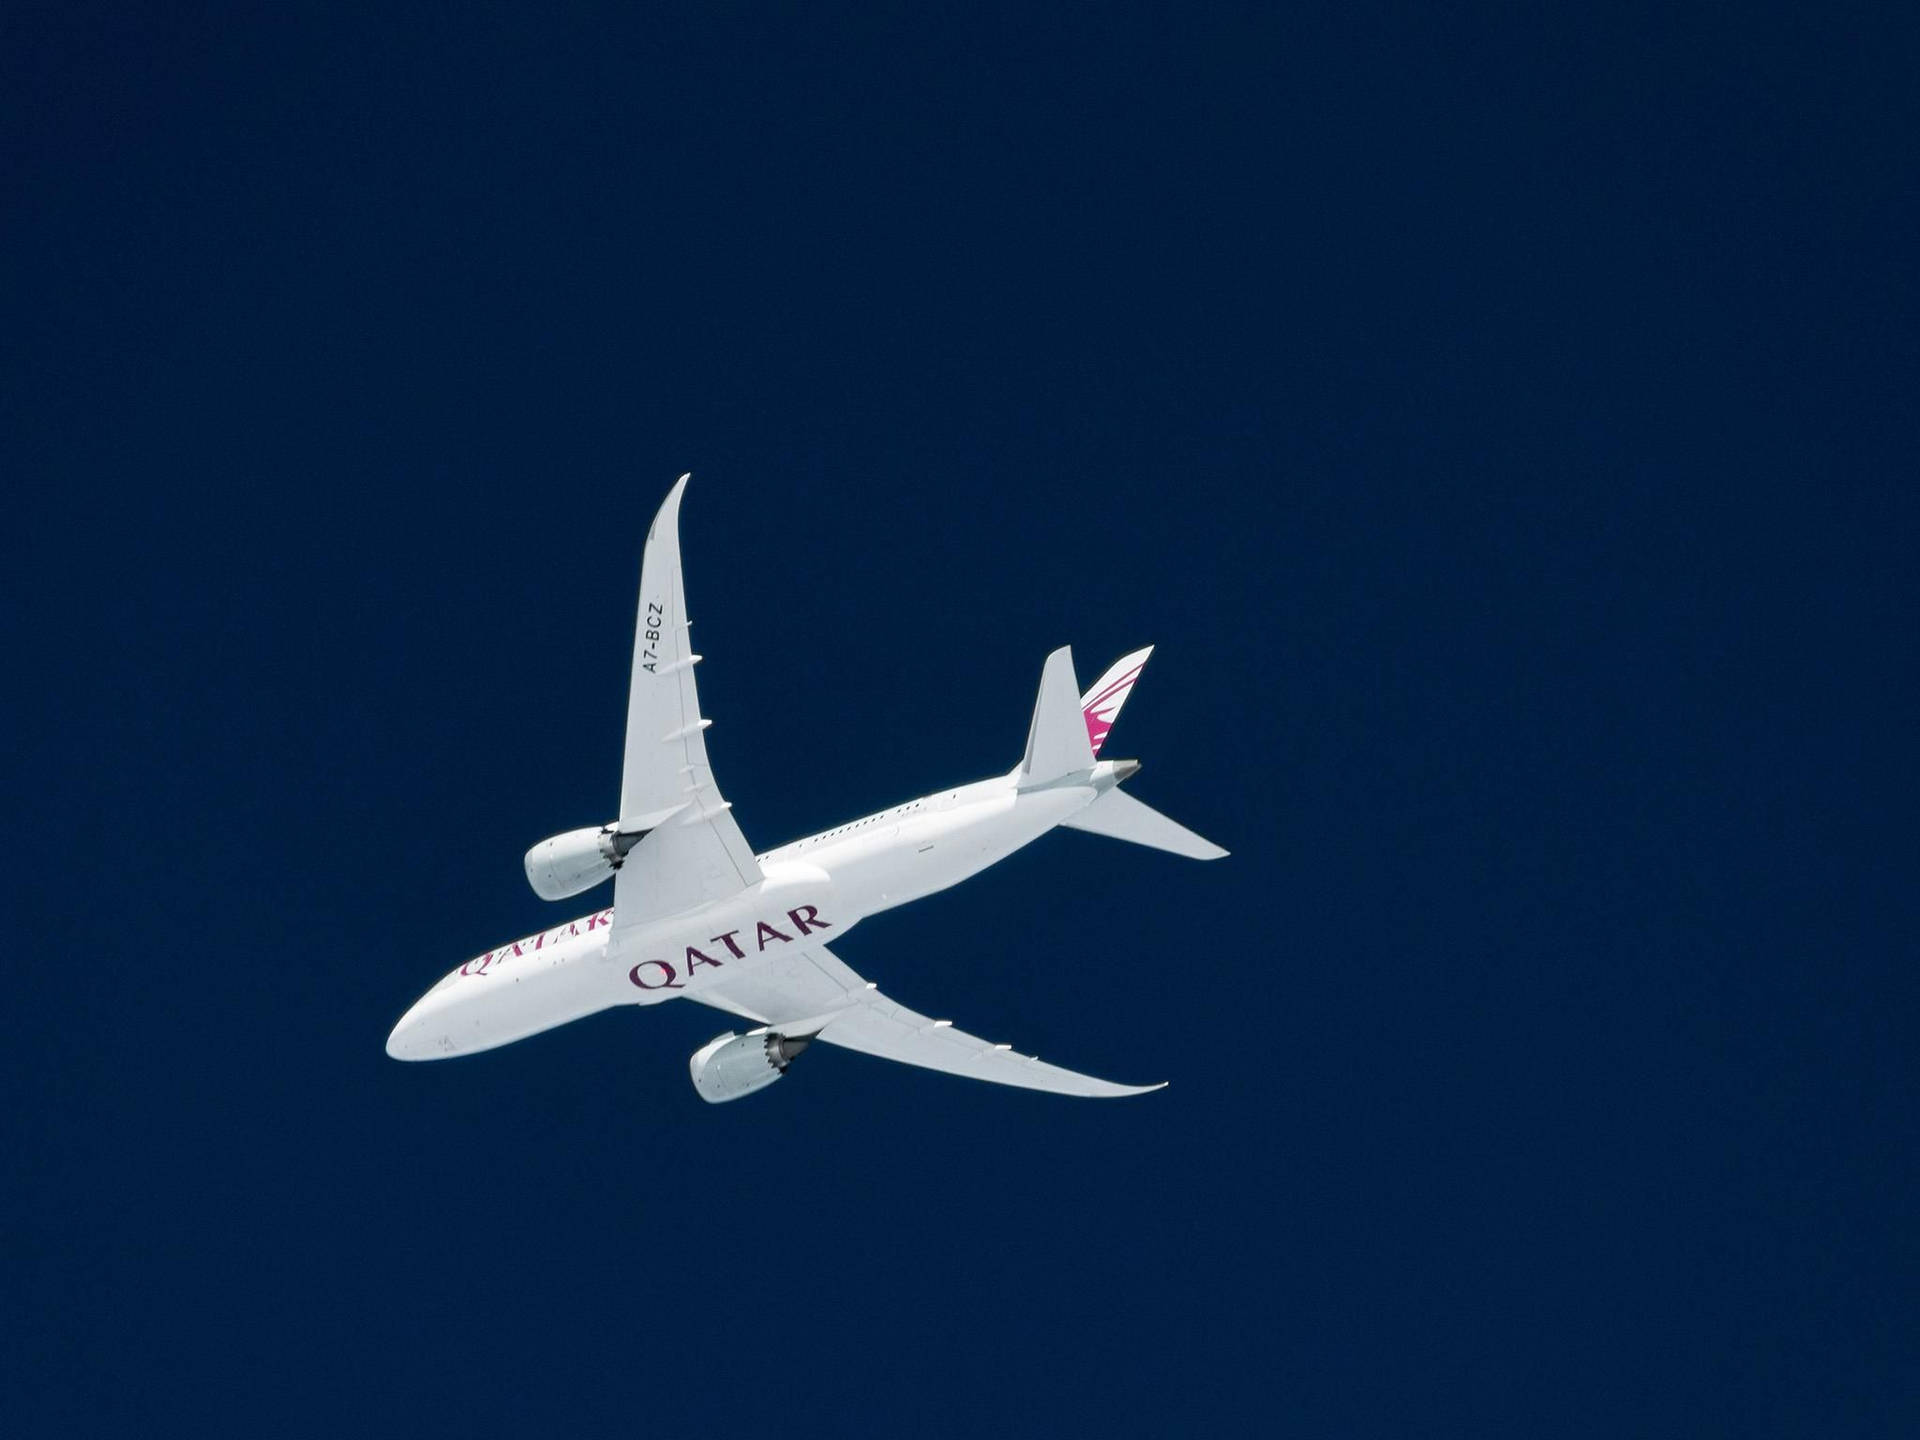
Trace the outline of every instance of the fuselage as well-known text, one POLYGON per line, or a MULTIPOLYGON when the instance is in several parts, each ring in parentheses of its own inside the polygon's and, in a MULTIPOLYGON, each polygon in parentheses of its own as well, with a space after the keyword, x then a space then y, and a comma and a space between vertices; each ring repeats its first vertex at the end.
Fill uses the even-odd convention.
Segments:
POLYGON ((613 909, 601 910, 483 953, 448 973, 403 1016, 388 1039, 387 1053, 399 1059, 438 1059, 490 1049, 616 1006, 653 1004, 690 995, 816 944, 832 943, 868 916, 948 888, 1011 854, 1092 803, 1130 769, 1130 762, 1101 761, 1088 771, 1039 788, 1019 789, 1017 772, 925 796, 759 854, 762 880, 736 896, 616 933, 613 909))

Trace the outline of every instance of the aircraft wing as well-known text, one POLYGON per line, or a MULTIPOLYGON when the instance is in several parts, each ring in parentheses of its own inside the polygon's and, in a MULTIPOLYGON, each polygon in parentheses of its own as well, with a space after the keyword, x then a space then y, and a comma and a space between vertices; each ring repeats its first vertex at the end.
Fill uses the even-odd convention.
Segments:
POLYGON ((702 733, 711 722, 701 716, 693 670, 701 657, 691 651, 680 558, 678 514, 688 476, 682 476, 664 501, 648 534, 643 563, 627 722, 619 830, 624 833, 648 832, 630 851, 615 878, 614 927, 616 940, 621 931, 742 891, 762 879, 758 862, 715 784, 702 733))
POLYGON ((1113 1097, 1142 1093, 1162 1087, 1122 1085, 1060 1068, 953 1028, 951 1021, 933 1020, 888 999, 823 946, 814 946, 741 976, 688 993, 688 997, 788 1035, 812 1035, 820 1041, 902 1063, 996 1083, 1074 1096, 1113 1097))

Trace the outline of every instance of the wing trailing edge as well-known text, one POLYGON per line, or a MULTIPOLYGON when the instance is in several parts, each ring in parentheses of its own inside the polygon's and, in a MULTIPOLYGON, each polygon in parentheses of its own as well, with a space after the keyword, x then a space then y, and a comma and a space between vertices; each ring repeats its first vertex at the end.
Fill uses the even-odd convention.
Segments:
POLYGON ((1124 1085, 1055 1066, 955 1028, 950 1021, 932 1019, 892 1001, 821 945, 799 956, 731 980, 689 992, 689 998, 762 1025, 784 1036, 807 1035, 824 1043, 908 1065, 1009 1086, 1089 1098, 1111 1098, 1147 1093, 1165 1084, 1124 1085))

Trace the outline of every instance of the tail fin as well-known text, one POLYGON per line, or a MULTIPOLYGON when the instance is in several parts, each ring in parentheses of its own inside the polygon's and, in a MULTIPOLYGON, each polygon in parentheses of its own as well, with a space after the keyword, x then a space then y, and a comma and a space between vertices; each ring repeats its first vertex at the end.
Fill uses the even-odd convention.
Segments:
POLYGON ((1095 762, 1088 729, 1081 709, 1070 647, 1062 647, 1047 656, 1033 713, 1025 754, 1017 776, 1020 788, 1040 786, 1076 771, 1090 770, 1095 762))
POLYGON ((1229 852, 1180 825, 1115 787, 1107 791, 1084 810, 1063 821, 1064 825, 1196 859, 1209 860, 1225 857, 1229 852))
POLYGON ((1092 752, 1097 757, 1102 744, 1138 678, 1154 647, 1150 645, 1125 656, 1113 664, 1080 699, 1092 752))

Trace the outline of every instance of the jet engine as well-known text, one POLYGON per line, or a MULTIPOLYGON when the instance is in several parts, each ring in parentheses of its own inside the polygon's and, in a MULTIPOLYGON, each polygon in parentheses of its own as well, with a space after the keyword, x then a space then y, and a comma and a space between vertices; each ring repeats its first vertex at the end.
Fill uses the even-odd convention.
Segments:
POLYGON ((617 821, 603 826, 579 829, 545 839, 527 851, 524 862, 528 880, 536 894, 551 902, 579 894, 607 879, 623 865, 626 854, 642 836, 619 833, 617 821))
POLYGON ((762 1028, 741 1036, 730 1032, 715 1038, 692 1055, 689 1064, 692 1081, 699 1095, 709 1103, 721 1103, 739 1098, 770 1085, 784 1074, 790 1062, 809 1046, 813 1036, 783 1036, 762 1028))

